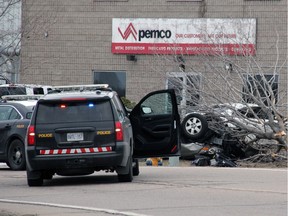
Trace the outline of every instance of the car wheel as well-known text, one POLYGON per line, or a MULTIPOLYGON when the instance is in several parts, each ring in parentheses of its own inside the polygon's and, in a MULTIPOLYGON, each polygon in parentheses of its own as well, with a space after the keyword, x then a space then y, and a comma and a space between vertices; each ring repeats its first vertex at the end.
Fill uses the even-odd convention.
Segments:
POLYGON ((138 176, 140 172, 139 171, 139 163, 138 159, 134 159, 133 162, 133 176, 138 176))
POLYGON ((25 168, 25 161, 24 144, 19 140, 16 140, 12 141, 8 149, 8 161, 7 163, 9 167, 13 170, 24 170, 25 168))
POLYGON ((33 172, 27 170, 26 173, 27 171, 27 182, 30 187, 35 186, 42 186, 43 184, 43 179, 41 175, 41 174, 33 172), (33 175, 33 179, 32 177, 33 175))
POLYGON ((132 156, 130 156, 128 162, 127 167, 128 165, 128 170, 129 170, 127 174, 118 174, 118 181, 121 182, 132 182, 133 178, 133 169, 132 156))
POLYGON ((43 172, 42 175, 43 180, 44 179, 51 180, 53 177, 54 173, 52 172, 46 171, 48 172, 43 172))
POLYGON ((181 126, 184 136, 190 139, 196 140, 201 138, 205 135, 208 130, 208 124, 206 119, 203 115, 195 113, 190 113, 192 114, 188 114, 183 120, 181 126))
POLYGON ((30 187, 37 186, 42 186, 43 184, 43 179, 41 178, 37 179, 27 179, 28 184, 30 187))

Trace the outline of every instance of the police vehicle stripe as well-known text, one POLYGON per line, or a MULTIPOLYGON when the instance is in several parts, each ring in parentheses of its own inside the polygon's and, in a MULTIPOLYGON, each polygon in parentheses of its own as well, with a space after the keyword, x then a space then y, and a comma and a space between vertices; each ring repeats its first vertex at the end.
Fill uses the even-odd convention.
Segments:
POLYGON ((68 149, 56 149, 44 150, 40 150, 40 155, 51 155, 68 154, 73 154, 90 153, 104 152, 108 152, 112 151, 112 147, 99 147, 97 148, 86 148, 68 149))

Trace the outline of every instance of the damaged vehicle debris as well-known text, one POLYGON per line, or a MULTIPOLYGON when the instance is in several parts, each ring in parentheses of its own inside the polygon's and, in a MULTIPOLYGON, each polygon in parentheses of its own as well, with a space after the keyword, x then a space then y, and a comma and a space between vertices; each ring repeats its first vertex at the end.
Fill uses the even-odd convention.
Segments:
POLYGON ((192 160, 192 165, 199 166, 208 166, 227 167, 236 167, 235 158, 234 160, 224 154, 222 147, 214 145, 209 145, 201 143, 192 143, 188 144, 182 144, 181 148, 181 156, 183 159, 192 160))
MULTIPOLYGON (((265 123, 267 121, 267 115, 260 107, 255 104, 245 104, 235 103, 233 104, 224 104, 213 106, 210 110, 205 112, 201 111, 187 113, 184 117, 181 123, 182 139, 182 146, 181 155, 182 159, 193 160, 192 163, 198 166, 226 166, 233 167, 238 165, 234 162, 238 159, 248 158, 253 156, 259 154, 263 147, 267 146, 267 139, 265 144, 262 139, 258 139, 257 135, 243 129, 245 127, 240 127, 237 125, 244 125, 249 128, 256 128, 264 131, 265 132, 271 130, 265 123)), ((268 140, 271 144, 274 140, 268 140)))

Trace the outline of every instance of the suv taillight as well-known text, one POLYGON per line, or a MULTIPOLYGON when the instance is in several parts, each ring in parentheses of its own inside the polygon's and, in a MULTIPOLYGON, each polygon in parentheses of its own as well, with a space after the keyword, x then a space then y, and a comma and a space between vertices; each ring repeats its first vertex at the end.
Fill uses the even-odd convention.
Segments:
POLYGON ((32 125, 31 124, 28 128, 27 141, 29 146, 30 145, 35 145, 35 127, 32 125))
POLYGON ((123 130, 122 123, 120 122, 115 122, 115 132, 116 138, 115 136, 116 140, 117 141, 123 141, 123 130))

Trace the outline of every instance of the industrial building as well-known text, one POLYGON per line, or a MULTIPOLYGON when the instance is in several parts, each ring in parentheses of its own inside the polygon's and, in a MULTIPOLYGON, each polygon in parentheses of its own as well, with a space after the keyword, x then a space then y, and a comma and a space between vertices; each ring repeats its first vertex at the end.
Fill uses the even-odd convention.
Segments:
POLYGON ((267 76, 276 76, 275 87, 280 96, 282 105, 287 103, 287 0, 148 0, 48 0, 25 0, 22 6, 22 23, 21 66, 19 82, 52 85, 89 84, 107 82, 121 94, 132 101, 136 102, 144 95, 153 90, 167 88, 167 80, 171 74, 186 72, 213 78, 213 68, 204 65, 213 62, 214 67, 232 73, 236 70, 236 65, 250 57, 255 61, 250 69, 257 67, 261 68, 267 76))

